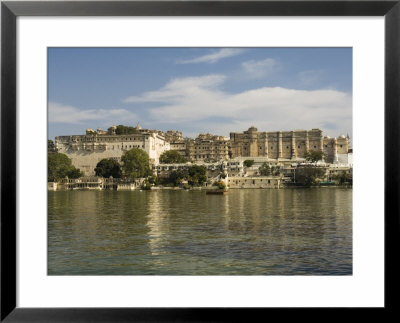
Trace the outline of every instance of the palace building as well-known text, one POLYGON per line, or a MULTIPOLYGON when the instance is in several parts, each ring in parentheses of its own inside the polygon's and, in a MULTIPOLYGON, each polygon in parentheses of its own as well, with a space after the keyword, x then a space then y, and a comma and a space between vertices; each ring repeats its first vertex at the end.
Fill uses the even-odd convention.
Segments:
POLYGON ((347 155, 349 148, 349 138, 342 135, 337 138, 331 138, 322 134, 322 130, 318 129, 306 130, 281 131, 271 132, 260 132, 254 127, 250 127, 248 130, 241 133, 230 133, 231 157, 265 157, 269 159, 284 160, 296 160, 304 158, 304 154, 309 150, 322 151, 327 155, 325 162, 332 163, 337 163, 343 155, 347 155))
POLYGON ((94 175, 94 170, 98 162, 103 159, 113 159, 120 161, 123 154, 133 148, 143 149, 149 156, 152 165, 158 165, 160 155, 167 150, 176 150, 190 161, 197 162, 215 162, 241 158, 253 158, 268 161, 280 161, 284 162, 303 161, 305 153, 310 150, 322 151, 326 154, 325 162, 334 164, 349 163, 350 137, 342 135, 336 138, 332 138, 323 135, 321 129, 263 132, 252 126, 246 131, 240 133, 232 132, 229 138, 210 134, 200 134, 194 139, 183 139, 181 132, 169 130, 165 133, 157 130, 142 129, 138 123, 134 134, 116 134, 116 126, 110 127, 107 131, 99 129, 87 129, 85 135, 59 136, 55 137, 55 145, 59 152, 65 154, 72 160, 72 164, 89 176, 94 175))
POLYGON ((196 139, 192 140, 186 142, 186 156, 189 160, 196 161, 216 161, 225 160, 229 159, 229 146, 230 146, 228 138, 221 136, 217 136, 209 134, 200 134, 196 139))
POLYGON ((160 132, 153 130, 149 130, 141 129, 139 125, 136 128, 137 134, 127 134, 117 135, 115 132, 116 126, 111 127, 108 131, 87 129, 86 135, 62 136, 55 137, 55 144, 58 152, 66 154, 72 160, 72 164, 88 175, 94 175, 94 169, 99 161, 103 159, 113 159, 120 161, 123 154, 127 151, 133 148, 139 148, 144 150, 148 154, 152 164, 158 164, 160 155, 166 150, 170 150, 170 146, 169 142, 165 140, 165 136, 160 132))

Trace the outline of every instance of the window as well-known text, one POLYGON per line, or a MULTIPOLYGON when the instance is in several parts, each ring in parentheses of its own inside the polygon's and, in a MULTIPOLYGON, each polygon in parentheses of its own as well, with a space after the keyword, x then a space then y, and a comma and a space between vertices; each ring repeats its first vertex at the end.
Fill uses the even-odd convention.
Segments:
POLYGON ((268 184, 270 184, 270 180, 268 180, 268 184))
POLYGON ((286 146, 286 149, 289 149, 289 146, 286 146))
POLYGON ((271 150, 273 150, 273 147, 271 145, 271 150))
POLYGON ((314 146, 314 149, 318 148, 316 147, 318 146, 314 146))
POLYGON ((297 148, 300 149, 300 145, 298 145, 297 148))

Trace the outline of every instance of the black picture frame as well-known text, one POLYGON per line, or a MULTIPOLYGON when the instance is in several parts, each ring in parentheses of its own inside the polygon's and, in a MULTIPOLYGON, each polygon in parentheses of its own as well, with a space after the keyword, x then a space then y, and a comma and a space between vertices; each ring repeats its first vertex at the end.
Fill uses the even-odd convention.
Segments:
MULTIPOLYGON (((400 221, 399 220, 399 169, 400 73, 400 1, 322 1, 317 1, 90 1, 68 2, 46 1, 42 2, 30 1, 2 1, 1 6, 1 287, 1 322, 132 322, 160 322, 243 321, 243 314, 247 321, 251 321, 268 309, 219 308, 123 308, 16 308, 17 292, 16 272, 17 268, 16 259, 16 166, 17 162, 16 149, 17 126, 16 121, 16 43, 17 39, 16 20, 18 16, 385 16, 385 178, 385 308, 376 310, 379 316, 384 311, 396 311, 399 281, 396 263, 398 254, 400 221)), ((275 311, 280 311, 288 309, 269 309, 275 311)), ((306 313, 300 309, 292 309, 302 313, 306 313)))

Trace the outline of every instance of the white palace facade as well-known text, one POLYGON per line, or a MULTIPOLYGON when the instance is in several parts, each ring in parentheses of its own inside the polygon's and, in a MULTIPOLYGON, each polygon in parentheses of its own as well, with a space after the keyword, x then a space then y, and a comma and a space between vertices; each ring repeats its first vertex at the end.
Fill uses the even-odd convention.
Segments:
POLYGON ((113 159, 120 162, 122 155, 127 151, 133 148, 138 148, 143 150, 148 154, 152 164, 158 164, 160 155, 165 151, 170 150, 170 145, 163 134, 153 130, 144 130, 137 126, 138 133, 134 134, 127 134, 119 135, 115 134, 115 126, 113 126, 110 131, 103 131, 97 128, 97 132, 87 128, 86 135, 60 136, 55 138, 55 144, 58 152, 66 154, 72 160, 72 164, 85 173, 85 175, 90 176, 95 174, 94 169, 99 161, 103 159, 113 159))

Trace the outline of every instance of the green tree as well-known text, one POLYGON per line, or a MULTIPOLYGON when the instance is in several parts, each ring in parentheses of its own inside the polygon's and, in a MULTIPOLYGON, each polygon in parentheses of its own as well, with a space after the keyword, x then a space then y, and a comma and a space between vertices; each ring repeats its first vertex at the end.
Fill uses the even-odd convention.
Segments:
POLYGON ((80 171, 80 169, 76 168, 72 166, 72 167, 68 173, 67 174, 68 178, 78 178, 84 176, 83 172, 80 171))
POLYGON ((164 151, 160 156, 160 163, 170 164, 177 163, 186 163, 187 161, 178 151, 174 150, 164 151))
POLYGON ((159 177, 155 176, 157 175, 153 175, 149 177, 148 180, 149 183, 156 186, 159 185, 160 181, 159 177))
POLYGON ((53 141, 52 140, 48 140, 48 153, 53 153, 57 152, 57 149, 53 141))
POLYGON ((342 184, 352 184, 352 178, 351 173, 350 175, 347 171, 343 171, 340 175, 337 175, 337 179, 339 179, 339 183, 342 184))
POLYGON ((187 176, 188 175, 186 171, 182 170, 175 170, 171 172, 168 178, 168 182, 174 184, 172 185, 177 186, 182 183, 182 182, 187 176))
POLYGON ((263 176, 269 176, 271 173, 271 169, 269 165, 265 162, 259 167, 259 169, 260 175, 263 176))
POLYGON ((123 162, 122 168, 124 175, 128 177, 135 178, 141 178, 146 177, 152 175, 149 164, 149 158, 148 154, 144 151, 138 148, 134 148, 126 152, 125 152, 121 158, 122 164, 123 162))
POLYGON ((308 150, 304 155, 305 159, 310 162, 315 163, 319 161, 320 160, 322 160, 327 157, 326 156, 322 151, 308 150))
POLYGON ((243 163, 245 167, 250 167, 254 164, 254 160, 245 160, 243 163))
POLYGON ((225 189, 226 187, 226 186, 225 182, 221 180, 222 181, 217 181, 212 185, 215 186, 216 186, 220 189, 225 189))
POLYGON ((121 173, 121 169, 120 165, 116 160, 110 159, 103 159, 96 165, 95 172, 96 176, 100 176, 105 178, 109 178, 111 176, 114 178, 120 178, 122 174, 121 173))
POLYGON ((271 169, 271 174, 277 176, 280 174, 280 167, 278 166, 272 166, 271 169))
POLYGON ((325 169, 323 168, 310 165, 303 165, 305 166, 300 166, 296 168, 295 175, 295 182, 306 186, 314 185, 316 184, 318 179, 322 179, 324 177, 325 173, 325 169))
POLYGON ((117 135, 126 134, 136 134, 137 132, 136 128, 131 126, 118 125, 116 128, 116 133, 117 135))
POLYGON ((73 178, 78 178, 84 175, 81 171, 73 166, 71 161, 66 154, 59 153, 48 153, 48 182, 58 181, 66 177, 73 178))
POLYGON ((188 181, 189 185, 194 186, 200 186, 206 182, 207 180, 207 170, 205 166, 193 165, 188 170, 188 181))

